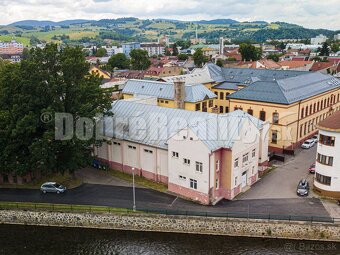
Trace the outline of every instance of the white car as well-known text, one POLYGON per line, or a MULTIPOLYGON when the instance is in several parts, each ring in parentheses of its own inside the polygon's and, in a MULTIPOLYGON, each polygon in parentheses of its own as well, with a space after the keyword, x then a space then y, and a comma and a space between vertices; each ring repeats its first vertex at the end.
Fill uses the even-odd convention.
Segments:
POLYGON ((318 141, 318 135, 317 134, 315 135, 310 139, 314 140, 314 143, 317 143, 318 141))
POLYGON ((315 142, 313 139, 309 139, 305 141, 304 142, 301 146, 301 148, 306 149, 308 149, 314 146, 315 142))

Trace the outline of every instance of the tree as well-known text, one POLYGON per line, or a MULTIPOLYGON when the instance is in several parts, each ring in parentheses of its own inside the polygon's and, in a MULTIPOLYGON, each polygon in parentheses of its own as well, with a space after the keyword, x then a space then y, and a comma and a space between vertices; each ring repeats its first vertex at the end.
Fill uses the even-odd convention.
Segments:
POLYGON ((328 42, 324 42, 322 45, 322 47, 318 49, 319 55, 322 56, 329 56, 330 50, 330 48, 328 42))
POLYGON ((130 65, 130 61, 126 56, 124 53, 119 53, 110 57, 110 59, 108 61, 108 66, 112 69, 116 68, 121 69, 129 69, 130 65))
POLYGON ((221 59, 217 59, 216 64, 218 66, 223 67, 223 61, 221 59))
POLYGON ((242 56, 242 60, 245 61, 255 61, 261 59, 262 55, 262 51, 261 48, 257 48, 254 46, 250 44, 245 43, 241 43, 243 44, 240 44, 239 51, 242 56))
POLYGON ((276 54, 269 54, 267 58, 268 59, 270 59, 276 62, 280 61, 279 60, 279 56, 276 54))
POLYGON ((331 51, 335 53, 339 51, 340 51, 340 45, 337 43, 333 43, 331 46, 331 51))
POLYGON ((32 49, 28 58, 17 64, 6 65, 0 72, 0 133, 0 161, 2 165, 0 172, 21 175, 37 170, 46 173, 57 171, 63 172, 67 170, 73 171, 87 164, 91 158, 92 146, 96 142, 94 136, 86 140, 81 140, 74 136, 62 141, 55 138, 55 123, 52 118, 58 113, 66 113, 72 116, 71 124, 72 131, 77 119, 85 117, 95 120, 98 113, 109 113, 111 103, 110 94, 104 93, 100 87, 101 77, 88 73, 89 65, 86 61, 80 48, 73 48, 67 47, 59 51, 57 45, 51 44, 42 49, 32 49))
POLYGON ((174 43, 172 48, 173 50, 172 56, 173 54, 173 56, 177 56, 179 54, 178 50, 177 45, 178 44, 174 43))
POLYGON ((133 49, 130 53, 131 61, 130 59, 131 63, 132 69, 137 70, 145 70, 149 68, 151 64, 151 62, 148 56, 148 52, 144 50, 140 49, 133 49))
POLYGON ((194 62, 196 66, 202 66, 203 64, 203 62, 204 64, 206 60, 201 49, 199 49, 201 48, 197 49, 193 55, 194 62))
POLYGON ((95 56, 98 57, 103 57, 107 55, 107 52, 105 48, 101 48, 97 49, 95 56))
POLYGON ((188 55, 186 54, 181 53, 181 54, 178 55, 178 59, 183 61, 188 59, 188 55))

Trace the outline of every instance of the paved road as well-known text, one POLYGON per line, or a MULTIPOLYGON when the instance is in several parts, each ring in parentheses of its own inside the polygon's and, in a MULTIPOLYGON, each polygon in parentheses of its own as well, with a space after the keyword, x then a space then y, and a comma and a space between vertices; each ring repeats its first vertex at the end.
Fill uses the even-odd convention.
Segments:
MULTIPOLYGON (((205 206, 181 199, 171 195, 152 190, 141 188, 136 188, 136 202, 137 208, 149 209, 180 210, 211 212, 219 212, 223 213, 230 212, 243 212, 258 213, 288 215, 311 215, 315 216, 330 217, 322 204, 319 199, 313 198, 274 199, 258 199, 230 201, 225 200, 214 206, 205 206)), ((28 202, 51 203, 94 205, 128 208, 132 208, 132 188, 128 187, 104 185, 84 184, 77 188, 69 190, 64 194, 59 195, 55 194, 41 194, 39 190, 21 189, 0 189, 0 201, 28 202)))
MULTIPOLYGON (((316 145, 312 148, 307 150, 297 149, 297 155, 288 159, 288 161, 281 165, 278 165, 276 169, 267 175, 259 181, 254 185, 245 193, 236 198, 239 199, 262 199, 285 198, 296 198, 296 188, 298 183, 300 179, 305 178, 309 181, 311 188, 313 184, 313 175, 308 173, 308 169, 311 164, 315 162, 316 154, 316 145)), ((311 191, 310 197, 314 197, 314 195, 311 191)))

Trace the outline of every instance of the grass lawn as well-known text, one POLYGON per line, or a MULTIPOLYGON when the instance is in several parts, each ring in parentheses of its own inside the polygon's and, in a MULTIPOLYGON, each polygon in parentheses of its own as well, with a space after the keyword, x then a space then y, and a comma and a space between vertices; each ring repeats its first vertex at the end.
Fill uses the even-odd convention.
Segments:
MULTIPOLYGON (((167 189, 166 185, 149 180, 139 176, 135 175, 135 182, 137 185, 152 189, 162 192, 166 192, 167 190, 167 189)), ((115 177, 129 182, 132 183, 132 175, 115 170, 110 169, 108 172, 111 175, 115 177)))
POLYGON ((59 183, 65 186, 69 189, 77 187, 81 185, 82 181, 81 180, 76 178, 72 175, 67 172, 63 175, 59 173, 47 175, 48 176, 44 176, 39 180, 33 180, 32 182, 28 183, 24 183, 23 185, 13 184, 2 184, 1 183, 0 188, 22 188, 35 189, 39 189, 42 184, 49 181, 54 181, 59 183))
POLYGON ((133 210, 129 209, 121 208, 117 208, 102 206, 77 205, 59 204, 40 203, 20 202, 0 202, 0 208, 3 209, 13 209, 26 210, 30 210, 65 211, 86 212, 105 213, 141 213, 143 212, 139 211, 134 212, 133 210))

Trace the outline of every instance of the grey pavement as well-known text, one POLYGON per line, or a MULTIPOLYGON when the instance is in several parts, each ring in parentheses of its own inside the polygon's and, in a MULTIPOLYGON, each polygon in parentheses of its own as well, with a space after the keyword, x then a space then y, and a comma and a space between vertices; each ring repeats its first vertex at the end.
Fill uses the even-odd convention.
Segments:
MULTIPOLYGON (((83 183, 92 184, 107 185, 116 186, 131 187, 132 185, 130 182, 120 179, 111 175, 105 171, 96 169, 91 167, 87 167, 76 171, 75 173, 76 177, 83 181, 81 182, 83 183)), ((135 186, 138 187, 138 185, 135 186)))
MULTIPOLYGON (((284 163, 278 164, 274 170, 267 175, 262 178, 246 192, 237 197, 238 200, 253 199, 267 199, 290 198, 298 198, 296 192, 296 188, 298 183, 300 179, 305 178, 309 181, 311 188, 313 183, 313 174, 309 174, 308 171, 309 166, 315 161, 316 155, 316 146, 312 147, 314 148, 304 150, 299 148, 297 151, 296 156, 288 156, 288 160, 284 163)), ((308 197, 317 197, 312 191, 308 197)), ((306 198, 299 198, 301 200, 306 198)))

